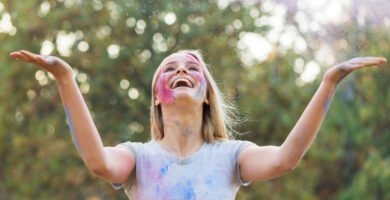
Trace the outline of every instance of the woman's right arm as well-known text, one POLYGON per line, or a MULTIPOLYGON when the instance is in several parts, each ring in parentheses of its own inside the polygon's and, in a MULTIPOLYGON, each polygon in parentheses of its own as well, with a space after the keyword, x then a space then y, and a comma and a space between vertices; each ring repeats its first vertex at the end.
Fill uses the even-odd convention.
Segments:
POLYGON ((79 153, 88 169, 97 175, 111 182, 120 183, 124 183, 132 172, 135 165, 134 155, 127 149, 119 147, 104 147, 97 129, 93 121, 90 113, 78 87, 76 82, 73 77, 73 70, 65 61, 53 56, 43 56, 35 54, 23 50, 10 53, 11 57, 25 62, 32 63, 53 74, 56 80, 59 91, 64 107, 67 118, 73 141, 79 153))

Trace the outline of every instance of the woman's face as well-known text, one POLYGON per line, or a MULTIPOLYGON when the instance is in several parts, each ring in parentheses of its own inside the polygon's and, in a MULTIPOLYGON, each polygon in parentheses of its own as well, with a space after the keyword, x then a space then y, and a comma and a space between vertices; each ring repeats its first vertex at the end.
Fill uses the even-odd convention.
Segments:
POLYGON ((195 56, 189 54, 182 53, 169 56, 164 62, 160 69, 159 76, 158 74, 155 90, 157 99, 156 97, 155 105, 161 104, 166 105, 171 104, 178 100, 188 100, 200 102, 202 103, 206 101, 206 88, 207 90, 206 81, 203 71, 203 67, 195 56))

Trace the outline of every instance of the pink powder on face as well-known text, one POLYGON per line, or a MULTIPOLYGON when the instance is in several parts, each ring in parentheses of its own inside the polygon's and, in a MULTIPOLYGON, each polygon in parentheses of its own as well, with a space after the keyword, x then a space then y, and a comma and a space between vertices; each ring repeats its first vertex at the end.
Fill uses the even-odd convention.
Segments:
POLYGON ((168 77, 167 75, 163 74, 162 75, 161 71, 156 84, 156 94, 159 96, 161 103, 166 105, 169 104, 173 103, 174 99, 174 97, 173 90, 169 87, 167 79, 168 77))
MULTIPOLYGON (((157 80, 155 89, 156 95, 158 95, 162 104, 166 105, 171 104, 173 103, 175 99, 174 95, 174 91, 169 87, 168 80, 173 74, 167 73, 169 74, 164 74, 164 68, 163 66, 160 70, 157 80)), ((199 85, 198 91, 196 91, 196 93, 194 97, 196 99, 202 99, 205 97, 206 93, 206 81, 202 71, 204 66, 200 64, 199 60, 194 56, 196 55, 188 54, 184 54, 185 59, 191 62, 195 63, 200 66, 200 72, 190 72, 190 75, 195 78, 195 79, 199 85)))
POLYGON ((186 58, 190 61, 194 62, 200 65, 199 62, 199 61, 194 55, 190 54, 185 54, 186 58))

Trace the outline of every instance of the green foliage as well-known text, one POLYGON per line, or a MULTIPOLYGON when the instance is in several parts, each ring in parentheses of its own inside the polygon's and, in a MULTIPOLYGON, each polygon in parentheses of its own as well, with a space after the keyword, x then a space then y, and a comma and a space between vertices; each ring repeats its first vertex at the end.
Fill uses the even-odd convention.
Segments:
POLYGON ((345 192, 340 194, 337 199, 389 199, 390 195, 388 191, 387 191, 390 186, 390 164, 389 159, 385 159, 379 152, 374 151, 369 154, 367 158, 364 162, 362 167, 360 171, 354 179, 352 184, 347 188, 346 188, 345 192))
MULTIPOLYGON (((24 49, 39 53, 45 41, 55 45, 51 54, 63 57, 77 72, 76 79, 83 92, 105 145, 111 146, 124 141, 147 141, 149 137, 149 122, 150 88, 152 76, 156 68, 165 56, 180 49, 201 49, 210 68, 224 93, 236 103, 247 121, 238 127, 239 132, 250 132, 237 138, 250 140, 260 145, 281 144, 292 128, 319 84, 319 80, 298 87, 296 81, 300 74, 294 71, 294 63, 297 58, 303 58, 306 62, 313 59, 313 52, 297 53, 291 50, 283 51, 277 43, 266 61, 249 66, 243 64, 237 44, 244 32, 252 32, 264 35, 269 34, 271 27, 255 24, 257 17, 251 17, 251 10, 257 10, 260 17, 270 14, 262 11, 260 3, 248 6, 238 2, 228 4, 226 8, 219 8, 217 1, 138 1, 134 0, 108 1, 95 0, 89 1, 52 0, 48 1, 29 0, 22 3, 15 1, 3 1, 4 11, 10 14, 12 23, 17 29, 15 35, 0 33, 0 61, 0 142, 0 199, 126 199, 124 193, 114 191, 108 183, 90 174, 77 154, 71 139, 54 80, 34 66, 24 64, 8 58, 8 52, 24 49), (74 42, 66 42, 57 47, 61 35, 72 35, 74 42), (165 22, 165 15, 174 12, 177 20, 172 24, 165 22), (69 43, 69 55, 61 51, 69 43), (43 8, 48 4, 50 8, 46 13, 43 8), (129 91, 136 91, 137 95, 129 95, 129 91)), ((389 112, 390 90, 387 83, 390 77, 389 69, 371 69, 357 72, 340 85, 326 119, 316 140, 298 168, 292 173, 270 181, 254 183, 250 186, 241 188, 237 199, 389 199, 390 175, 389 166, 390 142, 389 112)), ((361 31, 359 55, 380 55, 390 58, 389 33, 380 29, 374 31, 368 28, 361 31)), ((354 24, 345 24, 343 31, 348 48, 354 46, 354 24)), ((338 45, 340 41, 336 39, 330 43, 338 54, 340 60, 351 55, 352 50, 348 51, 338 45)))

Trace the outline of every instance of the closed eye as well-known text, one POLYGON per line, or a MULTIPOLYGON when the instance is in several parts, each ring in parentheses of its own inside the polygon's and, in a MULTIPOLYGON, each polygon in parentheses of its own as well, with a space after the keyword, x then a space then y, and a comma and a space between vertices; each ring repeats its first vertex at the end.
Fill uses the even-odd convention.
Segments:
POLYGON ((168 72, 176 70, 173 68, 175 67, 168 67, 166 68, 165 68, 164 72, 168 72))
POLYGON ((194 67, 190 67, 192 68, 189 68, 189 70, 194 71, 199 71, 199 69, 194 67))
POLYGON ((198 67, 195 65, 190 65, 188 69, 191 71, 200 71, 198 67))

